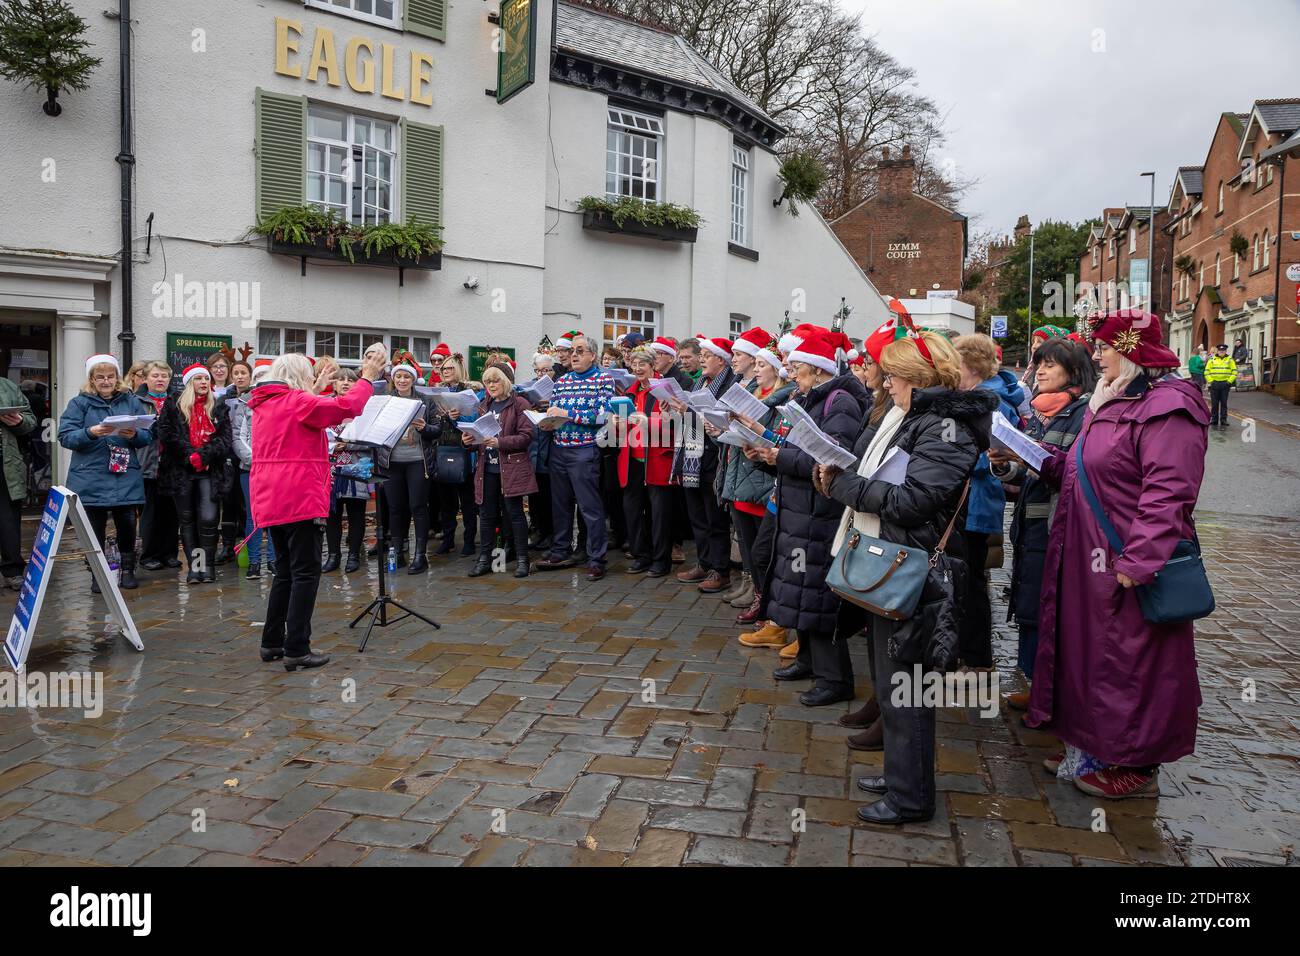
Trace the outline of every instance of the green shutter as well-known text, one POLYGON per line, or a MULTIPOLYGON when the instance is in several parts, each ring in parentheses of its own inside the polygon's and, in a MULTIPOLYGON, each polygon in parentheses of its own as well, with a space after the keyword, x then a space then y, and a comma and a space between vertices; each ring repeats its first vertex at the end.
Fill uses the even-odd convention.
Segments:
POLYGON ((405 6, 404 29, 408 32, 414 33, 442 41, 446 40, 446 0, 406 0, 405 6))
POLYGON ((427 224, 442 226, 443 158, 443 128, 402 119, 401 167, 402 171, 402 217, 405 224, 416 218, 427 224))
POLYGON ((302 96, 292 96, 274 93, 258 88, 256 94, 255 162, 256 166, 256 212, 259 221, 279 208, 304 205, 305 199, 307 99, 302 96))

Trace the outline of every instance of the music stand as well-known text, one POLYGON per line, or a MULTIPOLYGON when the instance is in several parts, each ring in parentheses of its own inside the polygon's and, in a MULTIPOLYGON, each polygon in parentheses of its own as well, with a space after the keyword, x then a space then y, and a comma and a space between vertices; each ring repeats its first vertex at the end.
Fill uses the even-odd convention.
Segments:
MULTIPOLYGON (((357 617, 350 623, 349 628, 355 628, 359 622, 367 616, 371 618, 364 636, 358 648, 358 653, 363 653, 375 626, 383 627, 400 622, 410 617, 414 617, 439 630, 440 624, 395 600, 387 593, 386 578, 387 555, 382 552, 382 544, 385 539, 386 521, 384 510, 378 507, 378 496, 376 496, 376 517, 377 539, 380 544, 378 590, 377 595, 357 617), (390 617, 388 611, 390 605, 401 612, 400 616, 390 617)), ((391 450, 385 446, 369 445, 375 452, 375 468, 372 480, 377 486, 387 481, 387 468, 390 463, 391 450)))

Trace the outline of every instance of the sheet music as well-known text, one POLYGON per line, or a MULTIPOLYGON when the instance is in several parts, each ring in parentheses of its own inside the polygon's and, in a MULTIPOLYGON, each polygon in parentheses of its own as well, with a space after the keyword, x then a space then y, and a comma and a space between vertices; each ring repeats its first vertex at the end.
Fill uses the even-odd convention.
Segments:
POLYGON ((516 386, 516 390, 534 404, 550 403, 554 389, 554 380, 546 376, 542 376, 516 386))
POLYGON ((759 432, 754 432, 742 423, 733 420, 728 428, 717 440, 718 442, 742 447, 746 445, 763 448, 775 447, 775 443, 759 432))
POLYGON ((117 435, 126 430, 145 430, 151 428, 156 420, 157 415, 149 414, 143 415, 126 415, 108 416, 100 423, 114 429, 110 434, 117 435))
POLYGON ((787 435, 787 442, 802 450, 820 464, 834 466, 846 470, 856 466, 857 460, 854 455, 821 430, 806 411, 792 401, 780 407, 780 411, 791 424, 791 429, 787 435))
POLYGON ((876 469, 866 476, 870 480, 880 480, 895 485, 901 485, 905 483, 907 466, 911 455, 894 445, 887 453, 876 469))
POLYGON ((1034 441, 1010 424, 1004 416, 996 412, 992 416, 992 437, 994 441, 1018 455, 1028 466, 1036 471, 1040 470, 1043 462, 1049 457, 1049 453, 1034 441))
POLYGON ((444 391, 433 395, 436 406, 445 413, 454 417, 462 417, 478 406, 479 400, 475 392, 467 389, 459 392, 444 391))
POLYGON ((416 399, 405 399, 394 396, 372 396, 367 402, 361 414, 345 427, 340 437, 343 441, 354 441, 387 447, 394 445, 424 408, 424 403, 416 399))
POLYGON ((528 419, 538 426, 548 422, 553 422, 558 423, 568 421, 567 417, 551 415, 546 412, 541 412, 530 409, 523 412, 528 419))
POLYGON ((619 368, 608 368, 601 370, 607 375, 613 379, 616 387, 620 390, 624 390, 632 385, 635 380, 635 376, 629 371, 619 368))
POLYGON ((687 394, 683 392, 675 379, 671 378, 661 378, 652 380, 649 387, 651 392, 659 401, 670 400, 687 403, 687 394))
POLYGON ((722 395, 721 403, 738 414, 756 421, 761 420, 768 411, 767 406, 739 383, 735 383, 722 395))
POLYGON ((457 423, 458 428, 475 439, 476 443, 481 443, 500 434, 501 429, 499 416, 493 411, 479 417, 475 421, 466 423, 457 423))

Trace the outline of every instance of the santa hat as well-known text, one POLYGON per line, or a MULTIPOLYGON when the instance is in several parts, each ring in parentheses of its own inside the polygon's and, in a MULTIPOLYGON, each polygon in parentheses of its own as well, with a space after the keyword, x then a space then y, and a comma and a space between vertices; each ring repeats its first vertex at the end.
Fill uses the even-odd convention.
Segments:
POLYGON ((832 332, 825 333, 822 337, 826 339, 835 346, 837 353, 847 357, 850 352, 854 351, 852 340, 846 335, 841 332, 832 332))
POLYGON ((432 349, 430 353, 430 359, 435 360, 438 358, 447 358, 451 356, 450 346, 445 343, 440 343, 432 349))
POLYGON ((733 350, 751 356, 756 356, 760 350, 768 347, 771 343, 772 339, 771 335, 761 328, 757 328, 746 331, 733 344, 733 350))
POLYGON ((846 353, 845 358, 848 365, 853 366, 865 366, 865 356, 855 348, 846 353))
POLYGON ((111 354, 104 353, 92 355, 86 361, 85 366, 87 378, 95 366, 103 364, 111 365, 116 371, 119 376, 121 375, 121 367, 117 358, 111 354))
POLYGON ((556 342, 556 347, 560 349, 572 349, 574 339, 584 334, 579 330, 571 330, 563 334, 556 342))
POLYGON ((677 346, 676 340, 670 337, 661 336, 654 339, 649 348, 658 352, 674 357, 676 356, 677 346))
POLYGON ((878 365, 884 347, 897 339, 906 337, 906 330, 895 318, 891 317, 864 339, 864 350, 878 365))
POLYGON ((392 367, 390 375, 395 374, 399 371, 405 371, 412 375, 413 378, 420 379, 422 375, 422 371, 413 357, 408 353, 401 353, 392 367))
POLYGON ((269 372, 272 362, 270 359, 258 359, 255 363, 251 376, 251 381, 255 383, 266 376, 269 372))
POLYGON ((182 383, 187 386, 194 377, 200 374, 211 378, 210 372, 206 365, 196 362, 185 368, 182 373, 182 383))
POLYGON ((758 349, 754 356, 757 360, 761 360, 776 370, 780 378, 784 379, 788 377, 788 372, 783 365, 779 356, 769 348, 758 349))
POLYGON ((828 329, 809 323, 803 323, 781 336, 777 348, 784 354, 788 355, 796 349, 803 340, 813 335, 830 334, 828 329))
POLYGON ((534 365, 542 363, 552 367, 556 362, 556 358, 552 353, 542 352, 535 352, 532 360, 534 365))
POLYGON ((833 375, 837 373, 838 367, 836 356, 837 344, 834 339, 825 335, 815 335, 804 338, 788 358, 791 363, 798 362, 813 366, 833 375))
POLYGON ((732 354, 732 344, 731 340, 724 338, 701 338, 700 342, 701 348, 706 350, 720 358, 725 359, 730 359, 732 354))

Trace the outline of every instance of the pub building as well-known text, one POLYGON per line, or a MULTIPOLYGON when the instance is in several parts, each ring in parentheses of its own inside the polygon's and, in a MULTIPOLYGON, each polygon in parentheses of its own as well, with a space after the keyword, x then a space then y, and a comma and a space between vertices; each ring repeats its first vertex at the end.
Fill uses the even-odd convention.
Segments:
POLYGON ((492 347, 512 350, 525 365, 540 339, 577 327, 609 343, 618 334, 736 336, 753 325, 775 331, 784 318, 829 324, 844 301, 853 311, 849 333, 857 336, 888 317, 882 297, 814 208, 790 216, 777 172, 783 129, 678 36, 616 16, 550 0, 507 0, 499 5, 418 0, 173 0, 162 7, 134 5, 129 33, 120 29, 120 4, 73 0, 98 65, 86 90, 61 94, 62 115, 46 116, 29 89, 0 80, 0 105, 8 126, 3 156, 14 183, 0 226, 0 358, 12 378, 45 377, 56 413, 79 391, 88 354, 111 351, 125 362, 162 357, 178 369, 226 343, 256 359, 294 352, 331 355, 354 366, 372 341, 410 350, 423 362, 441 340, 470 357, 492 347), (701 218, 693 227, 653 227, 617 222, 591 205, 628 196, 690 208, 701 218), (369 235, 350 250, 310 229, 310 210, 328 210, 369 235), (397 225, 407 246, 388 248, 397 225))

